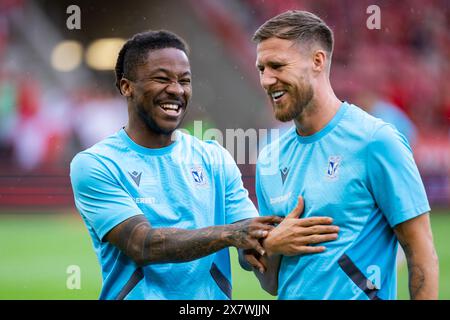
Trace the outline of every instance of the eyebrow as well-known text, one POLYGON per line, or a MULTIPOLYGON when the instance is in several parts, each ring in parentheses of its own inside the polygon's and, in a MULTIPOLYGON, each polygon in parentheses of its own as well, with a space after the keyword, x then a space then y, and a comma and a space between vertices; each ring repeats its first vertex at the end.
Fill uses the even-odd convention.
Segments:
MULTIPOLYGON (((168 74, 174 73, 173 72, 167 69, 161 67, 159 68, 158 68, 151 73, 155 73, 162 72, 168 74)), ((190 71, 187 71, 183 73, 182 76, 186 76, 189 75, 190 77, 191 73, 190 71)))
POLYGON ((259 62, 256 63, 256 68, 260 69, 258 68, 264 67, 264 65, 266 65, 270 67, 273 67, 274 65, 278 66, 280 65, 284 65, 287 63, 284 60, 280 59, 275 61, 271 60, 269 61, 264 64, 263 64, 259 62))

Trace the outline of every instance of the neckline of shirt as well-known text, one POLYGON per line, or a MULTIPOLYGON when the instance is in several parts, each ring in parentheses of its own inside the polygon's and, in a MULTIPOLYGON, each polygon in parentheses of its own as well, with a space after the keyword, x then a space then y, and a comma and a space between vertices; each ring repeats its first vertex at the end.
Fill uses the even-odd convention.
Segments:
POLYGON ((294 132, 299 143, 306 144, 315 142, 319 140, 329 133, 332 129, 333 130, 340 121, 348 108, 348 103, 345 101, 343 101, 340 106, 339 109, 332 119, 330 120, 326 126, 319 131, 311 135, 307 136, 300 136, 297 132, 295 125, 294 127, 294 132))
POLYGON ((124 128, 122 128, 118 133, 119 137, 126 143, 129 148, 136 152, 147 155, 162 155, 167 154, 173 151, 174 148, 178 143, 181 137, 180 138, 180 133, 177 131, 175 132, 176 138, 174 142, 168 146, 160 148, 148 148, 140 145, 136 143, 129 137, 124 128))

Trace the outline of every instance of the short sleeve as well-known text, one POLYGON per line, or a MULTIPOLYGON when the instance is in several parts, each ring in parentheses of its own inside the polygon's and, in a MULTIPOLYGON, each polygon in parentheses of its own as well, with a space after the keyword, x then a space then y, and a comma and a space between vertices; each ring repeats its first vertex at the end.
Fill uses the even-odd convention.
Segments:
POLYGON ((220 147, 223 154, 223 168, 225 175, 225 202, 226 222, 227 224, 236 222, 244 219, 257 217, 258 215, 256 208, 251 200, 250 200, 248 192, 243 185, 241 173, 233 159, 226 149, 220 147))
POLYGON ((424 186, 422 181, 411 150, 406 138, 390 125, 386 124, 378 129, 373 136, 373 138, 368 147, 368 153, 367 155, 369 188, 373 195, 378 206, 386 217, 391 227, 429 211, 430 209, 424 186))
POLYGON ((116 179, 103 163, 93 155, 86 153, 79 153, 72 161, 70 167, 70 175, 76 206, 80 213, 94 230, 101 241, 107 233, 117 225, 131 217, 142 213, 132 198, 119 184, 116 179))

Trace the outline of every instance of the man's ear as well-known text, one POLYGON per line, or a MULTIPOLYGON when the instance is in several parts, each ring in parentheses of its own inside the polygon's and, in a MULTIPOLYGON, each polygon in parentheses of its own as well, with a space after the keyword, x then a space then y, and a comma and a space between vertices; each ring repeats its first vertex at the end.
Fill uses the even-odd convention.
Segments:
POLYGON ((321 72, 326 68, 327 60, 327 56, 324 50, 316 50, 313 55, 313 71, 317 72, 321 72))
POLYGON ((130 80, 126 79, 127 78, 122 78, 120 81, 120 91, 122 95, 128 98, 129 97, 131 97, 133 89, 130 80))

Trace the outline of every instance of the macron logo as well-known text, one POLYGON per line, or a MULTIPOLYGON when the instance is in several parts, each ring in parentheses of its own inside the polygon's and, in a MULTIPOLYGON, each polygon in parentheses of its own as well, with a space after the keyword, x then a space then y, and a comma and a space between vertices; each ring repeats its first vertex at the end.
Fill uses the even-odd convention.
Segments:
POLYGON ((139 187, 141 178, 142 172, 133 171, 132 173, 128 172, 130 176, 138 187, 139 187))
POLYGON ((284 185, 286 179, 289 172, 289 168, 285 167, 282 169, 280 169, 281 176, 282 180, 282 184, 284 185))

